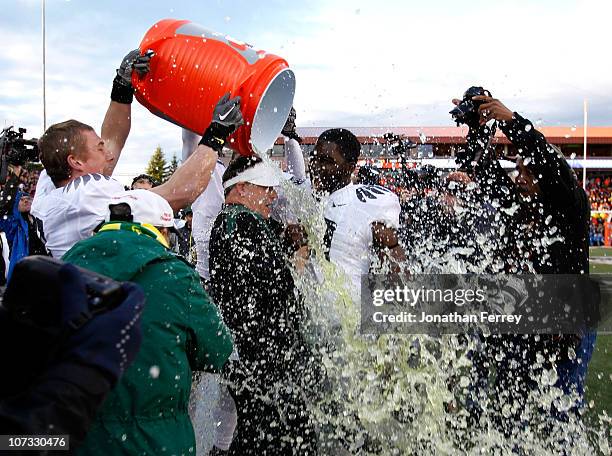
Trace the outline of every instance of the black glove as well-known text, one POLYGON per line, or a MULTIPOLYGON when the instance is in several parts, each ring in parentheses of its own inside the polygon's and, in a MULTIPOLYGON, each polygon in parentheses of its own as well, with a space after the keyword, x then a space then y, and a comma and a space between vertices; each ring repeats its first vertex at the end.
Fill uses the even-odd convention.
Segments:
POLYGON ((296 127, 295 123, 296 117, 296 110, 292 107, 289 114, 286 122, 281 132, 282 135, 287 137, 291 139, 295 139, 298 143, 302 144, 302 140, 296 132, 296 127))
MULTIPOLYGON (((96 367, 108 375, 112 385, 116 384, 125 369, 133 362, 140 347, 142 338, 139 321, 145 302, 145 297, 141 288, 137 285, 126 281, 121 285, 126 297, 120 305, 110 311, 97 315, 71 335, 66 342, 63 352, 66 359, 74 359, 84 364, 96 367)), ((71 264, 67 264, 60 269, 59 274, 61 281, 60 289, 62 305, 62 323, 66 326, 80 315, 87 313, 89 306, 85 285, 78 270, 71 264)))
POLYGON ((233 133, 238 127, 244 124, 243 116, 240 110, 240 96, 230 99, 230 93, 228 92, 218 102, 214 109, 211 123, 205 132, 199 144, 208 146, 220 153, 229 135, 233 133))
POLYGON ((134 49, 127 54, 123 59, 115 77, 111 94, 111 100, 123 104, 131 104, 133 100, 133 88, 131 83, 131 79, 133 70, 137 71, 139 75, 145 75, 149 70, 149 65, 151 58, 156 54, 151 50, 147 50, 142 56, 139 49, 134 49))

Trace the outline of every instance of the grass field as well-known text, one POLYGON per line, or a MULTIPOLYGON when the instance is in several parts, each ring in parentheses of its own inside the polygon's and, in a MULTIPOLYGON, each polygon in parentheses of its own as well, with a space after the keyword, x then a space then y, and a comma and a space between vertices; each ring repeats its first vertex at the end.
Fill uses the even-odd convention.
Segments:
MULTIPOLYGON (((586 385, 586 398, 587 402, 592 401, 593 407, 588 414, 593 417, 607 410, 608 415, 612 414, 612 335, 604 335, 600 334, 597 339, 593 356, 589 368, 586 385)), ((590 249, 591 262, 590 267, 591 273, 612 273, 612 248, 608 247, 597 247, 590 249)))

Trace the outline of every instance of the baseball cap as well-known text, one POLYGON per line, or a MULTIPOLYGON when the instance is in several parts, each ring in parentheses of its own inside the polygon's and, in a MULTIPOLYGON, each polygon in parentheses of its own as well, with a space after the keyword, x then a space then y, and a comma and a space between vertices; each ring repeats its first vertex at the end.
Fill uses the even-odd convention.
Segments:
POLYGON ((244 170, 234 177, 222 183, 225 190, 238 183, 246 182, 265 187, 275 187, 280 185, 282 175, 284 176, 280 171, 263 162, 259 162, 254 165, 244 170))
MULTIPOLYGON (((167 201, 159 195, 149 190, 138 189, 127 191, 118 195, 110 200, 109 205, 114 205, 124 203, 129 205, 132 213, 133 221, 139 223, 145 223, 157 227, 167 227, 169 228, 174 226, 173 222, 174 218, 172 209, 167 201)), ((109 220, 110 210, 105 219, 109 220)))

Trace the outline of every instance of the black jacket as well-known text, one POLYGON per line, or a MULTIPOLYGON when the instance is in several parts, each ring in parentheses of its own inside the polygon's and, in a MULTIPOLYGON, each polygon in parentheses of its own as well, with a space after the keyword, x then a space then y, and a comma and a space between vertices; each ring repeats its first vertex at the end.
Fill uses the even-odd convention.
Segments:
MULTIPOLYGON (((74 449, 82 442, 93 421, 95 415, 111 388, 111 383, 107 377, 97 369, 74 360, 66 360, 51 353, 53 344, 42 331, 29 326, 16 323, 5 310, 0 310, 0 344, 3 364, 8 367, 0 377, 0 434, 43 435, 70 435, 70 448, 74 449), (47 364, 47 359, 53 360, 47 364)), ((26 452, 23 454, 38 454, 35 452, 26 452)))
POLYGON ((588 239, 590 210, 587 195, 578 182, 575 174, 561 153, 550 146, 543 135, 535 129, 530 121, 515 113, 512 121, 500 122, 500 128, 517 149, 520 156, 525 159, 526 165, 538 180, 541 193, 535 201, 526 202, 521 199, 516 188, 498 162, 494 160, 484 160, 478 164, 475 170, 479 185, 492 201, 496 199, 502 209, 507 209, 516 204, 520 209, 510 215, 504 213, 507 229, 505 239, 510 250, 506 252, 509 268, 507 272, 521 272, 520 259, 527 257, 532 264, 536 273, 545 274, 575 274, 588 273, 588 239), (549 246, 547 242, 541 243, 542 238, 552 242, 549 246))
MULTIPOLYGON (((496 160, 486 159, 480 161, 475 168, 475 176, 485 197, 498 207, 505 231, 501 239, 500 257, 505 264, 505 272, 517 274, 531 271, 540 274, 588 274, 588 235, 590 210, 587 195, 578 183, 577 178, 562 154, 549 145, 544 136, 534 128, 531 122, 514 112, 513 120, 500 123, 500 128, 517 149, 527 167, 537 179, 541 192, 535 200, 526 201, 520 196, 518 189, 496 160)), ((506 346, 506 356, 521 358, 526 347, 529 362, 534 361, 537 353, 556 352, 558 360, 567 357, 567 348, 576 345, 578 338, 570 334, 557 336, 541 336, 538 343, 530 337, 508 335, 499 337, 506 346)))
POLYGON ((221 311, 225 322, 232 332, 239 359, 226 373, 238 410, 238 432, 229 454, 314 454, 306 450, 314 451, 313 432, 307 414, 306 397, 315 377, 312 373, 313 356, 304 339, 303 332, 306 315, 303 306, 298 297, 277 226, 241 205, 229 205, 218 215, 212 230, 210 244, 211 295, 221 311), (298 437, 304 441, 302 449, 290 440, 298 437), (268 434, 274 437, 270 442, 259 436, 268 434))

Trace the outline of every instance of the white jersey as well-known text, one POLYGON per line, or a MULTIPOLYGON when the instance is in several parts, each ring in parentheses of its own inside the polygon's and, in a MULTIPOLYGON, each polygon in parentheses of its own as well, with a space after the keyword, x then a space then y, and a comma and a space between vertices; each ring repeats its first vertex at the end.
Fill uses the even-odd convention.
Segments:
POLYGON ((361 287, 361 276, 368 273, 373 258, 372 253, 372 223, 379 222, 395 229, 399 229, 400 206, 398 196, 384 187, 370 185, 350 184, 331 194, 326 202, 324 214, 327 225, 325 240, 329 253, 329 260, 340 268, 350 279, 355 289, 356 295, 360 295, 361 287))
POLYGON ((63 187, 56 188, 47 174, 43 169, 37 184, 36 191, 31 210, 32 215, 42 220, 44 232, 47 241, 46 246, 54 258, 59 258, 69 250, 75 243, 92 235, 95 228, 104 220, 108 213, 109 200, 125 191, 123 185, 110 177, 99 174, 88 174, 75 179, 63 187))
POLYGON ((192 229, 192 235, 196 246, 197 258, 196 269, 200 276, 210 280, 209 265, 209 244, 212 226, 224 203, 224 192, 222 182, 222 177, 226 167, 218 160, 208 185, 199 197, 194 202, 191 207, 193 212, 192 229))

